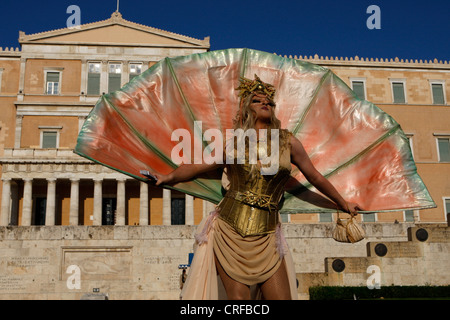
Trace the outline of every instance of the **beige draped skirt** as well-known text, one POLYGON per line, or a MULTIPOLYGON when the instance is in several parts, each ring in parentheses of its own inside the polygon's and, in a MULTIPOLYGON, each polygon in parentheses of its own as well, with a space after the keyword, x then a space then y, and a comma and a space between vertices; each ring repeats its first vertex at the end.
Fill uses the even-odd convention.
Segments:
POLYGON ((241 237, 228 223, 219 218, 215 223, 215 229, 213 241, 213 250, 220 264, 228 275, 234 280, 249 286, 263 282, 270 278, 278 269, 282 261, 277 250, 275 233, 270 233, 265 235, 241 237))
POLYGON ((286 266, 292 299, 297 299, 297 291, 296 278, 293 260, 280 228, 279 234, 274 233, 263 236, 242 237, 238 234, 224 221, 219 218, 216 210, 202 220, 197 230, 194 248, 194 257, 188 271, 188 275, 183 287, 180 298, 184 300, 208 300, 227 299, 221 280, 217 273, 214 256, 216 255, 220 264, 230 277, 240 282, 251 285, 263 282, 268 279, 281 267, 286 266), (280 245, 285 253, 280 256, 280 245), (284 259, 285 264, 281 264, 284 259))

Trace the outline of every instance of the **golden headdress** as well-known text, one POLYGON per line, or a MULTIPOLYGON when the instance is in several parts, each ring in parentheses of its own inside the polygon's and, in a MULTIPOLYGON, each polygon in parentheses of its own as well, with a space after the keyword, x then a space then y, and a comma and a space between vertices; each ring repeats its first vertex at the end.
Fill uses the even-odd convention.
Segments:
POLYGON ((255 79, 251 80, 244 77, 240 77, 240 86, 235 90, 240 90, 239 97, 243 99, 253 92, 257 92, 265 94, 272 100, 274 99, 276 90, 274 86, 270 84, 263 82, 255 73, 255 79))

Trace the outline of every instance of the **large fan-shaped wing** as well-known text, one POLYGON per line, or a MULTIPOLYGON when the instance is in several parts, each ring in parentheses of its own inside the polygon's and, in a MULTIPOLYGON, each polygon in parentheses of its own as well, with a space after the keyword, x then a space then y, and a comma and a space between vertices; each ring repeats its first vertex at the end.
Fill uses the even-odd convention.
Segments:
MULTIPOLYGON (((277 115, 283 127, 289 129, 303 144, 317 169, 329 179, 347 200, 357 202, 368 211, 381 211, 431 207, 435 205, 418 174, 405 136, 399 125, 388 115, 371 103, 357 99, 354 93, 336 76, 328 69, 310 63, 249 49, 228 49, 162 60, 118 91, 102 96, 84 124, 79 136, 75 152, 101 164, 141 180, 147 180, 139 172, 143 169, 166 174, 178 166, 172 156, 172 152, 180 143, 180 139, 171 135, 175 132, 186 133, 183 142, 190 142, 192 155, 182 154, 194 162, 195 146, 205 147, 209 142, 204 139, 203 134, 207 129, 217 129, 224 134, 226 130, 232 128, 232 121, 238 109, 239 102, 236 89, 240 75, 251 79, 255 73, 264 81, 273 84, 276 88, 277 115)), ((282 213, 322 212, 336 208, 308 183, 300 172, 294 169, 286 190, 282 213)), ((220 173, 211 173, 194 180, 177 184, 171 188, 217 203, 223 198, 220 173)))

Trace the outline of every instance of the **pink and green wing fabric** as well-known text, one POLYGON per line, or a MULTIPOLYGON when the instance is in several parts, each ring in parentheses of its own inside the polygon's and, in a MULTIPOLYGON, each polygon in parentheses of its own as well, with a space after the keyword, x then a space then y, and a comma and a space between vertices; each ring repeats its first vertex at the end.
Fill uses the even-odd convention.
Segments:
MULTIPOLYGON (((172 150, 181 142, 171 136, 174 131, 189 133, 191 147, 198 144, 204 148, 210 143, 202 134, 209 129, 219 129, 225 137, 226 129, 231 129, 239 104, 236 88, 241 76, 253 79, 255 73, 264 81, 273 84, 277 90, 276 97, 276 113, 285 128, 301 141, 316 168, 333 184, 346 200, 358 203, 367 212, 378 212, 436 207, 426 187, 418 174, 407 139, 399 124, 387 114, 370 102, 358 99, 353 91, 329 69, 310 63, 250 49, 227 49, 196 54, 162 60, 119 90, 102 96, 86 120, 79 135, 75 150, 77 154, 142 181, 148 181, 139 171, 145 170, 167 174, 178 166, 172 159, 172 150)), ((280 213, 333 212, 337 208, 308 182, 297 168, 293 166, 290 180, 287 185, 280 213)), ((224 197, 220 172, 212 172, 193 180, 166 187, 216 203, 224 197)))

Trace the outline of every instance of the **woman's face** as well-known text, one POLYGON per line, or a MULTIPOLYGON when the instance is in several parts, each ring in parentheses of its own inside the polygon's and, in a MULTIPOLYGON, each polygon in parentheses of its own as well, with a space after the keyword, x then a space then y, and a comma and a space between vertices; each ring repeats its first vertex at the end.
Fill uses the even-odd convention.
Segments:
POLYGON ((250 105, 250 109, 254 112, 257 119, 258 120, 266 121, 270 121, 271 117, 272 117, 273 109, 275 105, 273 103, 265 94, 259 93, 255 93, 255 94, 251 100, 250 105))

